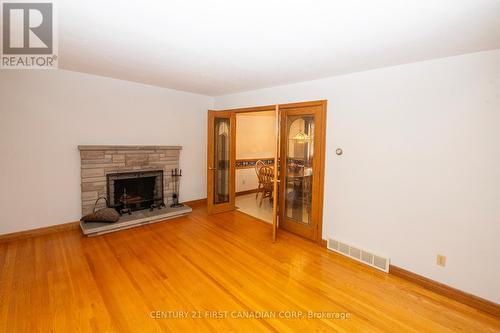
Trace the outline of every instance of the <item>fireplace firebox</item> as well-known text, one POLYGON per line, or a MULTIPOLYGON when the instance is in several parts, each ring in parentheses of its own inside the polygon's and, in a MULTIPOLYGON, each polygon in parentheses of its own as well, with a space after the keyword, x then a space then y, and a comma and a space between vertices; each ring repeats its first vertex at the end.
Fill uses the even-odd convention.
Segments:
POLYGON ((131 214, 132 211, 147 209, 153 210, 155 208, 159 209, 165 207, 163 185, 163 170, 156 170, 154 171, 145 171, 107 174, 107 194, 109 204, 117 210, 121 214, 127 213, 131 214))

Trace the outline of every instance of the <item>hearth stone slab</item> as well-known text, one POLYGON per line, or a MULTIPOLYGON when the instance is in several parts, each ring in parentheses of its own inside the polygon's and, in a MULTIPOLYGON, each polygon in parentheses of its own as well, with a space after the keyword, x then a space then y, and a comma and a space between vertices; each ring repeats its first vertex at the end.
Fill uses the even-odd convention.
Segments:
POLYGON ((169 207, 158 210, 157 209, 152 211, 148 210, 135 211, 130 215, 125 215, 121 216, 119 221, 114 223, 80 222, 80 226, 84 235, 90 237, 135 227, 142 225, 158 222, 189 214, 193 210, 188 206, 186 205, 182 207, 174 208, 169 207))

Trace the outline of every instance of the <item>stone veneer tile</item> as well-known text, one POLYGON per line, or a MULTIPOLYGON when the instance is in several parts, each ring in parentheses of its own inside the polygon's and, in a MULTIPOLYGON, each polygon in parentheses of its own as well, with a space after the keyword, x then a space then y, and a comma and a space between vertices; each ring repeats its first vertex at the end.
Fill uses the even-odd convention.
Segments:
POLYGON ((115 167, 113 168, 125 167, 125 163, 123 162, 121 163, 100 163, 86 164, 82 164, 81 167, 83 169, 89 169, 104 168, 115 167))
POLYGON ((81 151, 81 158, 82 160, 87 159, 104 159, 104 151, 81 151))
POLYGON ((81 170, 81 174, 82 178, 97 177, 105 176, 104 175, 104 168, 93 168, 91 169, 83 169, 81 170))
POLYGON ((165 161, 172 160, 177 161, 179 157, 174 155, 173 156, 167 155, 163 157, 159 157, 161 158, 159 159, 163 161, 164 159, 165 161))
POLYGON ((82 176, 82 183, 93 182, 95 182, 106 181, 106 177, 105 176, 103 177, 95 177, 83 178, 82 176))
POLYGON ((114 163, 119 162, 125 162, 125 155, 123 154, 114 154, 113 156, 112 154, 112 159, 114 163))
POLYGON ((149 158, 148 154, 138 154, 134 153, 136 154, 126 154, 125 157, 125 165, 128 167, 140 166, 144 166, 148 165, 149 159, 149 158))
POLYGON ((166 156, 174 156, 178 157, 179 155, 179 150, 168 150, 165 152, 166 156))
POLYGON ((91 191, 87 192, 82 192, 82 200, 87 201, 92 200, 96 200, 98 197, 98 191, 91 191))
POLYGON ((99 159, 91 160, 85 159, 87 160, 81 160, 81 164, 82 166, 85 165, 102 164, 108 164, 113 163, 112 159, 99 159))
POLYGON ((151 161, 159 161, 160 157, 160 154, 156 153, 154 154, 149 154, 148 156, 148 160, 151 161))
POLYGON ((87 183, 82 183, 81 188, 82 192, 93 191, 98 191, 106 188, 106 182, 91 182, 87 183))
POLYGON ((147 154, 154 153, 157 151, 153 150, 123 150, 119 152, 122 154, 147 154))

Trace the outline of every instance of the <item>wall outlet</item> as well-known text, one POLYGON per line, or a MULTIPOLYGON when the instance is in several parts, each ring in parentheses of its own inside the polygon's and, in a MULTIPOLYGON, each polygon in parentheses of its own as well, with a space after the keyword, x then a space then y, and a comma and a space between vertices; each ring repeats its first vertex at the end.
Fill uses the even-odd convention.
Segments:
POLYGON ((436 264, 440 266, 445 267, 446 263, 446 257, 443 255, 438 254, 437 256, 436 263, 436 264))

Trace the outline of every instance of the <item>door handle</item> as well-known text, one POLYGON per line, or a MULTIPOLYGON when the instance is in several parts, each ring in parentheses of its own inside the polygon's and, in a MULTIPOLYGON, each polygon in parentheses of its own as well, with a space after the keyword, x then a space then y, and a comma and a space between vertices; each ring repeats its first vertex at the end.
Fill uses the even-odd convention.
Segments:
POLYGON ((214 171, 216 169, 212 167, 208 167, 208 170, 210 170, 214 171))

